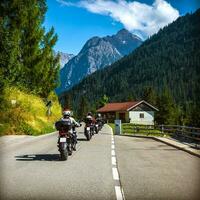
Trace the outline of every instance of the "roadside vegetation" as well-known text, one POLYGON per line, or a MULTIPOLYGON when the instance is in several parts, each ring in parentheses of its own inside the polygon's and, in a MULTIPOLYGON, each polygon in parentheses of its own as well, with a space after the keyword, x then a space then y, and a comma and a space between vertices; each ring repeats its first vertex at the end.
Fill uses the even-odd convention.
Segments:
POLYGON ((61 108, 53 91, 58 86, 58 73, 60 68, 59 61, 59 55, 55 55, 53 48, 57 41, 57 36, 54 32, 53 26, 50 30, 45 30, 43 24, 47 7, 45 0, 33 0, 29 1, 23 0, 17 0, 13 1, 2 1, 0 4, 0 60, 0 135, 13 134, 20 134, 37 135, 54 131, 53 124, 60 116, 61 112, 61 108), (50 99, 52 102, 52 113, 48 118, 46 114, 47 111, 46 104, 50 99))
POLYGON ((59 103, 55 94, 51 93, 48 98, 52 101, 51 115, 47 117, 47 108, 44 100, 36 95, 20 91, 20 90, 14 87, 6 88, 3 101, 3 105, 0 111, 0 136, 5 135, 16 134, 20 135, 23 134, 32 135, 36 135, 43 134, 51 132, 55 130, 53 125, 56 120, 61 116, 61 109, 59 103))
MULTIPOLYGON (((138 125, 130 123, 122 123, 122 135, 133 135, 154 136, 158 136, 163 137, 165 135, 165 136, 169 136, 170 135, 163 134, 162 133, 160 129, 158 128, 154 128, 153 126, 151 127, 143 125, 138 125)), ((116 124, 112 123, 107 124, 113 129, 113 133, 115 134, 115 125, 116 124)))

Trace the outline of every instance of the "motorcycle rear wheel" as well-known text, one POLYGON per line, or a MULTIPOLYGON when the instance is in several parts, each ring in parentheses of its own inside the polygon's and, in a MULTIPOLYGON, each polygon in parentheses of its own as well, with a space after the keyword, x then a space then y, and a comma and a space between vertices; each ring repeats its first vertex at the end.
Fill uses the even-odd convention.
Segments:
POLYGON ((67 149, 60 152, 60 160, 64 161, 68 159, 68 150, 67 149))
POLYGON ((88 133, 87 131, 85 135, 87 140, 89 141, 91 139, 89 131, 88 133))

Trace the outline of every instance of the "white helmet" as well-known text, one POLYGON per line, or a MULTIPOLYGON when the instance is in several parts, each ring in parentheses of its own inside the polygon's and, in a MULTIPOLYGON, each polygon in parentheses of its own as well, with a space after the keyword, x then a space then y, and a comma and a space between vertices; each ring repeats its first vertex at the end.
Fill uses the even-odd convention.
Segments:
POLYGON ((63 111, 63 116, 70 116, 71 114, 71 113, 68 109, 67 111, 63 111))

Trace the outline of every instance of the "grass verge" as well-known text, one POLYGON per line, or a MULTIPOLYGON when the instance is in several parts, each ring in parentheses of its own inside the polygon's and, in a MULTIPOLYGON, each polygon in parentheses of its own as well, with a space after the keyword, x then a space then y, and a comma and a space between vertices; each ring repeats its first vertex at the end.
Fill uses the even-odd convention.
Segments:
MULTIPOLYGON (((122 135, 133 135, 150 136, 155 136, 162 137, 164 136, 161 132, 160 130, 156 129, 147 129, 147 126, 141 125, 137 125, 130 123, 122 123, 122 135)), ((115 127, 114 123, 110 123, 108 124, 113 130, 114 135, 115 133, 115 127)), ((165 135, 165 136, 169 136, 170 135, 165 135)))

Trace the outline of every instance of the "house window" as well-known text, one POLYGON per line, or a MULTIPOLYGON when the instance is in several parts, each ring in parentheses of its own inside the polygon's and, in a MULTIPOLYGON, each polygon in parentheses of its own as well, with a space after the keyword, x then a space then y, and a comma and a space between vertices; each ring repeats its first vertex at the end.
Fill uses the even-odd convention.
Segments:
POLYGON ((140 118, 144 118, 144 113, 140 113, 140 118))

